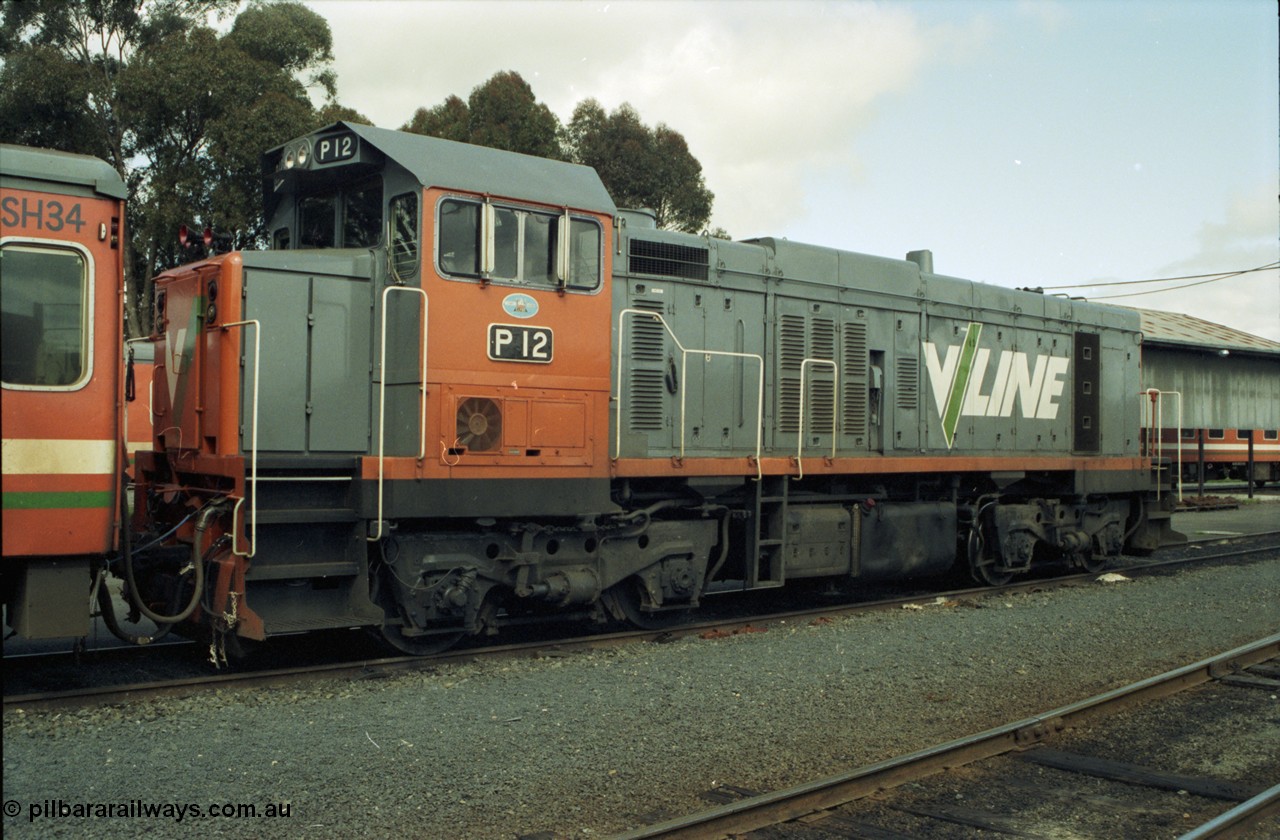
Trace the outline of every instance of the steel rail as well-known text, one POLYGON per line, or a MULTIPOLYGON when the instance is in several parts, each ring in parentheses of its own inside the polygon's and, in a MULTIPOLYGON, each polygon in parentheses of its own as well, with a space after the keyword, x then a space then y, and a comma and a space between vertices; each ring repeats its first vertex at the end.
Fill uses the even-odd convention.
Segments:
POLYGON ((748 832, 826 810, 931 774, 1034 745, 1084 720, 1142 702, 1167 696, 1280 655, 1280 634, 1274 635, 1180 668, 1051 711, 979 733, 795 787, 754 796, 701 812, 615 835, 613 840, 636 840, 721 837, 748 832))
MULTIPOLYGON (((484 658, 535 656, 553 650, 562 652, 584 650, 637 642, 674 639, 714 631, 726 631, 826 617, 842 617, 870 611, 944 603, 968 598, 1042 590, 1050 586, 1061 586, 1095 581, 1100 573, 1079 573, 1057 577, 1015 581, 1000 587, 976 587, 940 592, 915 592, 904 596, 853 603, 833 604, 747 616, 707 619, 657 630, 633 629, 569 638, 456 649, 428 657, 400 656, 257 671, 211 674, 134 684, 81 688, 68 691, 42 692, 4 696, 3 708, 19 707, 34 708, 120 703, 150 696, 182 696, 208 689, 229 686, 259 686, 284 683, 303 677, 315 678, 355 676, 367 673, 406 670, 484 658)), ((1247 548, 1215 554, 1145 562, 1120 569, 1124 574, 1138 574, 1280 549, 1273 545, 1247 548)), ((130 650, 125 648, 109 648, 103 650, 130 650)), ((10 655, 7 660, 22 658, 10 655)))
POLYGON ((1209 840, 1213 838, 1237 836, 1239 831, 1274 815, 1280 814, 1280 783, 1229 810, 1194 830, 1183 835, 1177 840, 1209 840))

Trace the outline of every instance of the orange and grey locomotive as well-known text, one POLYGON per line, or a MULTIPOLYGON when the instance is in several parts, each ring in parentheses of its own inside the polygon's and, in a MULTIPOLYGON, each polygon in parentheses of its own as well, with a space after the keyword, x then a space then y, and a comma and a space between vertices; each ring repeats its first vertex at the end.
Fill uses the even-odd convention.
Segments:
POLYGON ((338 122, 267 153, 263 171, 271 250, 217 255, 162 274, 155 283, 154 449, 137 453, 135 525, 168 547, 128 558, 127 594, 145 615, 229 642, 330 627, 373 627, 401 650, 423 654, 475 635, 559 615, 663 625, 721 594, 780 587, 802 579, 861 580, 933 575, 963 563, 980 582, 996 583, 1050 562, 1093 569, 1123 551, 1148 551, 1171 539, 1167 468, 1142 455, 1138 441, 1141 337, 1136 315, 1122 310, 939 276, 923 250, 895 260, 771 239, 730 241, 657 229, 650 213, 618 209, 593 170, 572 164, 338 122))

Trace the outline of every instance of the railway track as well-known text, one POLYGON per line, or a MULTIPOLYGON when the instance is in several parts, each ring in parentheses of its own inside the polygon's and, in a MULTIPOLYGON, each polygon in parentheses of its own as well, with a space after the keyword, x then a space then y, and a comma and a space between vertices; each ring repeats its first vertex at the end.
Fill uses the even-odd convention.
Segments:
MULTIPOLYGON (((98 676, 68 653, 29 658, 6 657, 4 707, 33 709, 106 705, 157 697, 180 697, 211 690, 276 686, 313 679, 368 679, 400 672, 480 659, 537 658, 618 645, 698 635, 712 637, 780 625, 812 622, 875 610, 948 606, 990 596, 1093 583, 1098 574, 1085 573, 1021 580, 999 588, 985 587, 911 593, 852 603, 834 603, 745 616, 739 611, 664 630, 627 630, 566 636, 562 634, 515 643, 468 646, 430 657, 366 655, 372 647, 355 645, 347 649, 349 655, 327 660, 298 662, 289 651, 280 650, 274 660, 288 661, 288 665, 267 665, 214 673, 201 663, 195 643, 169 651, 175 661, 156 663, 154 649, 112 649, 101 653, 104 660, 121 660, 98 676)), ((1279 532, 1241 541, 1217 541, 1220 549, 1206 554, 1204 544, 1171 557, 1125 564, 1111 570, 1127 576, 1168 573, 1191 564, 1237 561, 1280 549, 1279 532)), ((275 642, 280 646, 298 643, 298 639, 286 637, 275 642)))
POLYGON ((1021 837, 1112 837, 1181 836, 1184 840, 1233 836, 1271 837, 1280 827, 1280 758, 1274 750, 1275 698, 1280 689, 1280 633, 1107 693, 980 733, 785 790, 759 793, 725 784, 704 796, 724 803, 699 813, 674 818, 616 836, 615 840, 740 837, 758 840, 835 838, 974 837, 985 831, 1021 837), (1228 779, 1231 762, 1252 751, 1270 757, 1269 778, 1228 779), (1202 770, 1216 759, 1226 767, 1213 775, 1202 770), (1255 826, 1260 834, 1241 834, 1255 826))

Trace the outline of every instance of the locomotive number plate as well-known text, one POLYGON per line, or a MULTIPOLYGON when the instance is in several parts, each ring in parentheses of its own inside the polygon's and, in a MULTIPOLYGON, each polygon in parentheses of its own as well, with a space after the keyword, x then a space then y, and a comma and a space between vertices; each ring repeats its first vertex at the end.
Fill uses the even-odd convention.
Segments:
POLYGON ((508 361, 534 363, 551 363, 553 356, 553 332, 550 328, 521 325, 490 324, 488 335, 488 358, 497 361, 508 361))
POLYGON ((321 138, 316 141, 315 154, 316 162, 322 164, 333 163, 354 157, 358 148, 358 139, 353 133, 346 132, 321 138))

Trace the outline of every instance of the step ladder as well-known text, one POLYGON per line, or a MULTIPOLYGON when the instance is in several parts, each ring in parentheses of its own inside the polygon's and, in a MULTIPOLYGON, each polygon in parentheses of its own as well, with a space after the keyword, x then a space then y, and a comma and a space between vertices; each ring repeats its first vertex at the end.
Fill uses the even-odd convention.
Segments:
POLYGON ((751 494, 749 502, 753 517, 748 529, 746 590, 782 587, 785 581, 784 564, 786 545, 789 480, 788 476, 766 476, 755 482, 750 482, 751 494))

